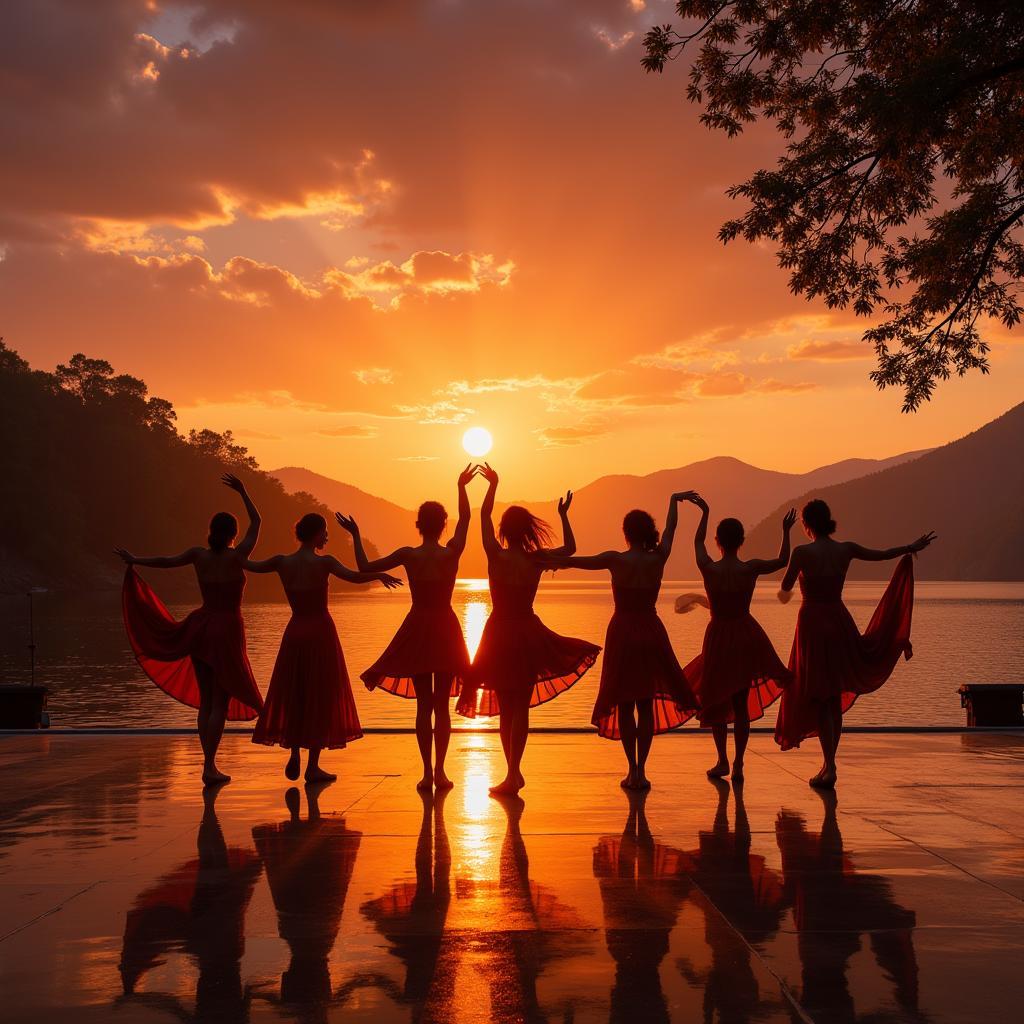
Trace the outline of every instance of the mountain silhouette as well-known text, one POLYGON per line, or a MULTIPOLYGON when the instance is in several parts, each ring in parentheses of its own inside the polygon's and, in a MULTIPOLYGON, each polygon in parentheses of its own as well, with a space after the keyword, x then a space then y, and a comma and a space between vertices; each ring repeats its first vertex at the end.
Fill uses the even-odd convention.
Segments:
MULTIPOLYGON (((577 490, 572 509, 572 519, 580 553, 622 547, 621 521, 625 512, 634 507, 648 509, 662 525, 669 495, 674 491, 696 488, 712 503, 713 516, 734 515, 751 527, 788 496, 817 488, 822 488, 910 461, 920 456, 921 452, 911 452, 880 460, 849 459, 799 475, 761 469, 731 457, 718 457, 641 476, 622 474, 604 476, 577 490)), ((326 505, 355 516, 365 535, 371 537, 381 552, 415 541, 414 512, 349 485, 302 468, 289 467, 271 471, 289 491, 306 490, 326 505)), ((665 574, 667 579, 694 579, 697 575, 691 541, 693 523, 684 508, 674 550, 665 574)), ((460 568, 461 576, 486 576, 486 562, 477 529, 473 528, 460 568)), ((512 503, 525 504, 557 527, 556 501, 497 502, 496 515, 512 503)), ((453 513, 454 483, 451 495, 424 495, 424 499, 440 497, 453 513)), ((764 553, 773 554, 779 543, 775 536, 764 553)))
MULTIPOLYGON (((837 539, 852 539, 871 547, 887 547, 909 542, 927 530, 934 530, 940 539, 917 560, 914 572, 923 579, 1007 581, 1024 579, 1024 458, 1024 403, 968 435, 925 454, 914 461, 847 482, 801 489, 783 504, 799 506, 813 496, 827 500, 838 524, 837 539)), ((757 552, 772 545, 783 509, 782 503, 751 531, 747 547, 757 552)), ((892 564, 853 562, 851 578, 872 579, 889 578, 892 564)))

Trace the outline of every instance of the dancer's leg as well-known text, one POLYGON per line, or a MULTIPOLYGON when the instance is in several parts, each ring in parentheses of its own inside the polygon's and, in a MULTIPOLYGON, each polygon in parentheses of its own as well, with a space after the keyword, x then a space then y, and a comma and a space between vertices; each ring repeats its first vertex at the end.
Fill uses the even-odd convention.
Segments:
POLYGON ((649 789, 651 784, 646 776, 645 769, 646 764, 653 740, 654 730, 653 700, 647 699, 636 702, 637 712, 637 786, 641 789, 649 789))
POLYGON ((310 748, 308 754, 307 765, 304 777, 306 781, 310 783, 335 781, 337 777, 336 774, 330 773, 319 767, 319 759, 321 748, 310 748))
POLYGON ((749 709, 747 704, 748 693, 744 691, 733 696, 734 726, 734 744, 735 748, 733 761, 732 778, 734 782, 743 782, 744 755, 748 744, 750 729, 749 709))
MULTIPOLYGON (((810 780, 811 785, 827 788, 834 786, 836 779, 836 767, 835 756, 838 745, 836 711, 840 698, 836 697, 822 702, 818 706, 819 742, 823 753, 824 763, 820 772, 810 780)), ((841 709, 839 715, 841 725, 841 709)))
POLYGON ((433 736, 435 756, 434 785, 439 789, 451 789, 453 784, 445 772, 445 762, 451 734, 450 699, 452 676, 445 674, 435 674, 433 694, 434 732, 433 736))
POLYGON ((524 687, 522 692, 508 691, 502 695, 502 725, 507 727, 507 743, 502 743, 506 750, 507 762, 507 774, 502 782, 490 789, 494 795, 515 795, 526 785, 521 770, 521 764, 529 729, 529 704, 532 693, 530 688, 524 687))
POLYGON ((721 778, 729 774, 730 767, 727 752, 727 745, 728 727, 726 723, 714 723, 711 728, 718 757, 715 765, 706 772, 709 778, 721 778))
POLYGON ((216 756, 223 733, 227 714, 228 696, 216 683, 212 670, 205 663, 193 662, 200 691, 200 707, 197 720, 200 741, 204 757, 202 778, 206 785, 215 785, 229 782, 231 777, 217 769, 216 756))
POLYGON ((621 780, 620 785, 624 788, 631 789, 636 787, 637 779, 637 729, 634 717, 634 703, 630 701, 618 705, 617 709, 621 743, 626 756, 628 768, 626 777, 621 780))
POLYGON ((417 742, 422 764, 422 774, 416 789, 429 790, 432 786, 432 723, 433 705, 432 678, 430 674, 413 676, 413 684, 416 697, 416 718, 415 725, 417 742))

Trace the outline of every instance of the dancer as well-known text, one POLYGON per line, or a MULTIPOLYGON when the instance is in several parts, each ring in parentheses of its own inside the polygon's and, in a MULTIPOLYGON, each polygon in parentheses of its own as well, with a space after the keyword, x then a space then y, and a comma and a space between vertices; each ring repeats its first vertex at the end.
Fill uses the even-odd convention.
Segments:
POLYGON ((786 604, 798 578, 803 598, 798 617, 789 666, 793 680, 784 690, 774 739, 784 750, 797 746, 806 738, 818 735, 823 754, 823 768, 809 781, 812 786, 832 788, 837 780, 836 755, 841 736, 843 715, 860 695, 877 690, 888 679, 902 654, 907 660, 913 655, 910 639, 913 599, 913 563, 910 555, 916 555, 935 539, 934 532, 925 534, 910 544, 883 550, 869 549, 852 542, 837 542, 831 538, 837 526, 825 501, 816 498, 805 505, 800 516, 811 543, 795 548, 778 597, 786 604), (849 564, 856 558, 874 562, 902 557, 863 635, 841 599, 849 564))
POLYGON ((122 610, 129 642, 142 669, 156 685, 180 702, 198 709, 197 726, 203 754, 202 780, 207 786, 228 783, 231 777, 217 769, 216 757, 226 721, 254 720, 264 705, 246 653, 245 627, 240 609, 245 582, 243 565, 257 543, 261 519, 240 478, 226 473, 221 482, 241 496, 250 524, 240 544, 233 546, 239 524, 230 512, 217 512, 211 519, 207 547, 192 547, 175 556, 138 557, 119 547, 114 551, 127 565, 122 592, 122 610), (174 619, 157 595, 135 571, 134 566, 165 569, 193 565, 204 603, 180 622, 174 619))
POLYGON ((683 725, 693 714, 699 705, 675 654, 656 607, 665 565, 671 552, 678 516, 678 502, 691 499, 693 492, 680 492, 671 496, 663 537, 650 514, 637 508, 626 514, 621 527, 628 546, 626 551, 609 551, 593 556, 549 556, 545 563, 552 567, 610 571, 615 609, 608 626, 599 689, 591 720, 602 737, 621 741, 629 769, 619 785, 627 789, 650 789, 645 769, 654 735, 683 725))
POLYGON ((702 511, 694 539, 696 564, 703 577, 711 614, 700 653, 686 668, 686 674, 700 702, 699 723, 712 729, 719 760, 706 774, 715 779, 731 774, 727 750, 728 723, 734 723, 735 754, 731 770, 734 782, 743 781, 744 754, 748 741, 751 721, 763 717, 764 710, 778 698, 790 677, 765 632, 749 611, 757 577, 784 569, 790 558, 790 532, 796 519, 795 509, 790 509, 782 521, 782 542, 777 559, 740 560, 738 553, 745 539, 743 525, 735 518, 725 518, 718 525, 715 538, 722 557, 716 561, 710 557, 705 546, 710 508, 700 495, 693 494, 687 498, 702 511))
POLYGON ((507 765, 506 779, 490 789, 496 795, 516 794, 526 785, 520 766, 527 739, 530 708, 552 699, 573 685, 594 663, 601 648, 583 640, 561 636, 546 628, 532 608, 547 557, 574 554, 575 542, 568 516, 572 491, 557 503, 563 531, 563 546, 548 549, 552 535, 548 525, 521 506, 512 505, 502 514, 497 539, 492 520, 498 475, 486 462, 479 470, 489 484, 480 512, 483 543, 488 559, 488 577, 493 609, 485 626, 468 683, 463 685, 456 711, 466 717, 500 715, 500 734, 507 765))
POLYGON ((401 697, 417 699, 416 732, 424 772, 416 788, 423 790, 452 788, 444 767, 451 731, 449 699, 458 693, 469 667, 469 656, 459 622, 450 605, 460 558, 465 547, 471 513, 466 487, 478 470, 470 464, 458 477, 458 521, 453 535, 446 545, 439 543, 448 519, 446 509, 435 500, 422 503, 415 523, 423 542, 415 547, 402 547, 382 559, 367 560, 356 520, 337 512, 337 522, 352 535, 357 564, 361 572, 387 571, 402 565, 406 570, 413 606, 383 654, 361 676, 368 690, 378 688, 401 697), (432 744, 436 755, 432 767, 432 744))
POLYGON ((301 749, 309 750, 305 778, 307 782, 333 781, 337 776, 318 767, 322 748, 338 748, 363 736, 336 627, 327 606, 329 576, 333 575, 352 583, 380 582, 388 589, 402 585, 400 580, 383 572, 364 573, 348 569, 334 557, 317 554, 328 541, 326 520, 317 513, 309 513, 299 520, 294 530, 300 546, 295 552, 245 564, 247 571, 262 573, 276 572, 280 576, 292 613, 281 642, 264 707, 253 733, 253 742, 290 748, 291 754, 284 773, 292 781, 299 777, 301 749))

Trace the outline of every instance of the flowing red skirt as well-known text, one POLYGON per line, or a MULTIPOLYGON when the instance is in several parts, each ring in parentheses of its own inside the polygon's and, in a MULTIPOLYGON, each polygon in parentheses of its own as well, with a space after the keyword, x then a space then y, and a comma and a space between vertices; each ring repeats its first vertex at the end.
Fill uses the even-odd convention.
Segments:
POLYGON ((387 648, 372 666, 362 673, 361 678, 369 689, 378 688, 404 698, 415 698, 414 676, 439 674, 452 676, 450 696, 456 696, 469 669, 470 661, 463 634, 456 615, 449 605, 439 608, 418 608, 414 606, 409 612, 387 648))
POLYGON ((620 740, 618 705, 643 700, 653 700, 655 734, 680 727, 693 716, 699 705, 686 674, 679 664, 662 620, 654 610, 634 611, 615 611, 608 625, 599 689, 591 720, 601 737, 620 740))
POLYGON ((789 667, 793 677, 792 682, 784 689, 775 734, 776 741, 784 750, 799 746, 802 740, 817 735, 821 704, 839 695, 844 715, 860 695, 875 691, 886 682, 901 657, 909 660, 913 653, 910 639, 914 588, 912 558, 908 555, 901 559, 863 635, 859 631, 849 611, 841 601, 804 601, 800 607, 789 667))
POLYGON ((322 749, 343 747, 350 741, 361 737, 362 733, 342 650, 335 625, 329 613, 293 615, 285 630, 262 712, 253 733, 253 742, 290 748, 322 749))
POLYGON ((500 695, 530 689, 530 708, 553 699, 576 683, 594 665, 601 648, 581 639, 562 636, 547 628, 534 612, 510 614, 492 613, 484 627, 478 651, 462 689, 457 708, 458 713, 469 718, 500 715, 500 695))
POLYGON ((770 640, 758 622, 750 614, 736 617, 712 617, 706 629, 701 653, 686 666, 685 672, 700 702, 699 720, 702 726, 730 723, 736 719, 732 700, 736 694, 746 693, 748 714, 751 721, 763 718, 764 710, 781 695, 783 686, 791 679, 789 671, 779 658, 770 640))
POLYGON ((193 708, 200 706, 200 692, 195 662, 209 667, 215 684, 230 695, 226 717, 231 721, 247 721, 256 718, 263 704, 247 655, 244 623, 239 607, 202 607, 193 611, 182 621, 175 620, 158 596, 132 567, 126 571, 122 591, 122 611, 129 642, 142 669, 156 685, 173 698, 193 708))

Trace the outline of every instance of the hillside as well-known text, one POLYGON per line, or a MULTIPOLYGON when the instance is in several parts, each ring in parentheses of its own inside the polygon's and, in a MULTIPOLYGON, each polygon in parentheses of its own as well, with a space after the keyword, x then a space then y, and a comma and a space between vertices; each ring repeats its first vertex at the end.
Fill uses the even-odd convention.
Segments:
MULTIPOLYGON (((909 461, 921 454, 914 452, 883 460, 851 459, 800 475, 758 469, 730 456, 715 458, 642 476, 610 474, 577 490, 571 515, 581 553, 622 546, 621 519, 628 508, 646 508, 663 524, 669 494, 677 490, 698 489, 711 501, 713 516, 735 515, 751 526, 788 495, 828 485, 909 461)), ((333 508, 356 516, 365 535, 371 538, 382 552, 415 541, 415 513, 354 487, 304 469, 290 468, 273 471, 288 490, 303 488, 333 508)), ((689 538, 695 521, 693 508, 683 509, 680 529, 667 573, 668 578, 694 578, 696 573, 689 538)), ((476 529, 471 531, 470 540, 459 571, 465 576, 486 576, 486 562, 476 529)), ((557 526, 555 500, 522 502, 557 526)), ((453 484, 450 495, 443 496, 452 515, 456 498, 453 484)), ((473 484, 472 498, 480 500, 483 485, 473 484)), ((497 502, 497 516, 511 502, 497 502)))
MULTIPOLYGON (((262 471, 230 435, 198 430, 183 438, 174 427, 174 409, 162 399, 149 397, 144 382, 128 375, 116 375, 108 363, 77 355, 54 373, 34 371, 16 353, 0 343, 0 593, 24 593, 29 587, 42 587, 58 593, 119 588, 124 568, 111 549, 118 544, 138 554, 168 554, 205 542, 210 514, 222 509, 235 513, 245 529, 244 511, 237 496, 220 483, 220 475, 231 470, 243 478, 262 515, 263 527, 256 557, 294 549, 293 523, 306 511, 330 512, 308 495, 288 495, 278 480, 262 471)), ((197 590, 191 568, 159 573, 158 590, 169 600, 192 600, 197 590)), ((280 599, 282 591, 276 577, 252 576, 248 588, 249 597, 280 599)), ((335 527, 329 549, 351 565, 352 557, 349 536, 335 527)))
MULTIPOLYGON (((764 550, 773 544, 783 504, 799 506, 811 497, 823 497, 830 505, 839 527, 836 537, 854 539, 867 546, 886 547, 909 542, 930 528, 938 534, 938 541, 917 559, 916 571, 919 578, 951 580, 1024 580, 1024 439, 1024 403, 969 435, 926 454, 911 463, 831 486, 804 488, 779 506, 750 534, 750 550, 764 550)), ((853 578, 886 578, 891 572, 891 563, 854 563, 853 578)))

